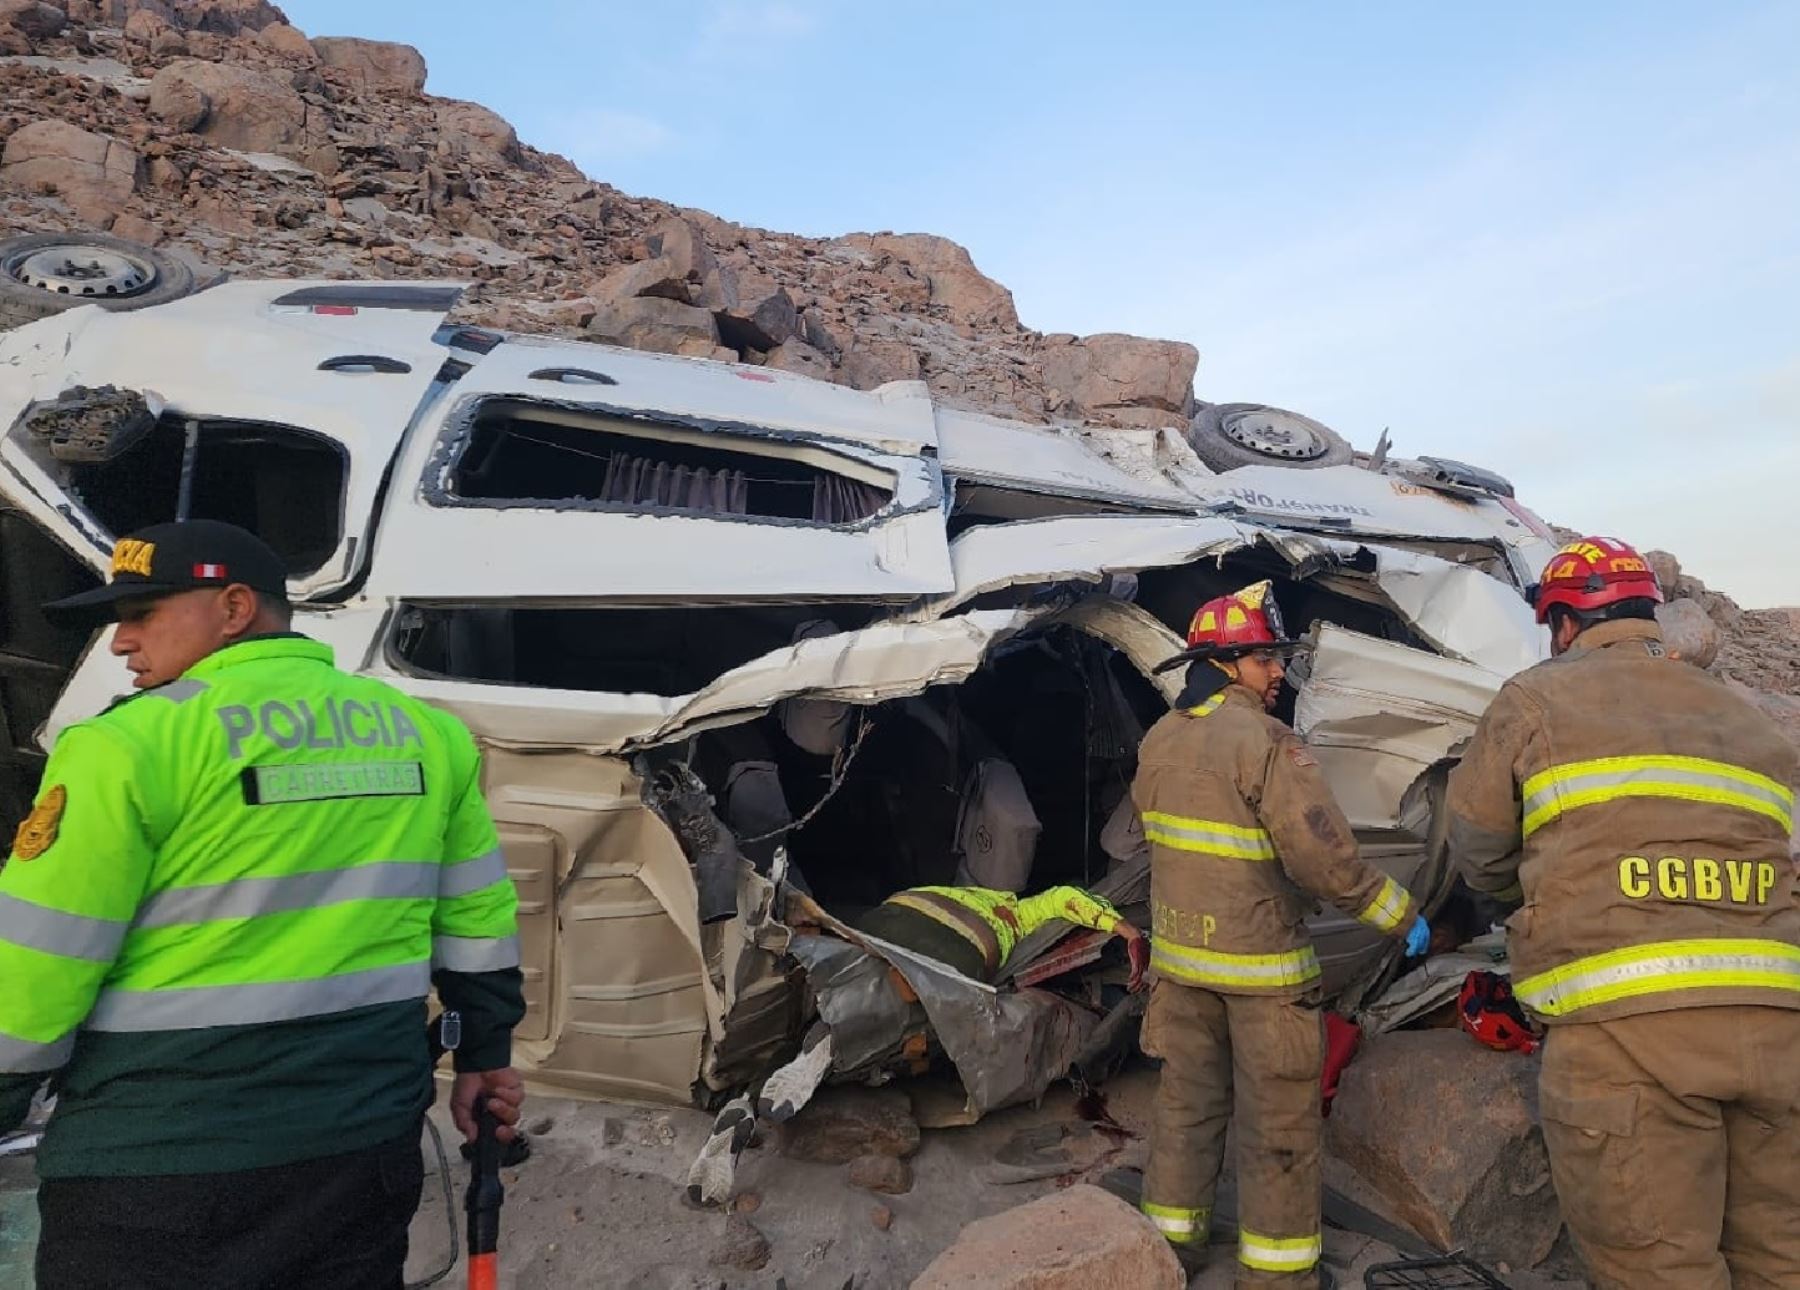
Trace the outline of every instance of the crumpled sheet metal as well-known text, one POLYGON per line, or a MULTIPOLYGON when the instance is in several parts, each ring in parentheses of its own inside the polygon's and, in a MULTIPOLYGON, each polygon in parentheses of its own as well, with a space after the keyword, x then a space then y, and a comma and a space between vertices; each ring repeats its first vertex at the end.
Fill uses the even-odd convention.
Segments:
POLYGON ((1504 931, 1492 931, 1469 941, 1453 952, 1431 957, 1418 967, 1395 980, 1381 996, 1364 1010, 1360 1019, 1366 1033, 1379 1034, 1394 1030, 1431 1012, 1457 997, 1469 971, 1487 971, 1510 977, 1504 931))
MULTIPOLYGON (((959 1074, 972 1116, 1035 1099, 1068 1071, 1085 1049, 1099 1018, 1090 1010, 1045 990, 999 991, 896 945, 859 933, 831 917, 805 896, 790 891, 789 921, 813 922, 844 939, 848 949, 884 965, 876 978, 853 966, 851 958, 806 944, 827 937, 796 935, 791 948, 804 961, 813 956, 832 976, 811 981, 822 1014, 830 1025, 833 1014, 849 1016, 858 1006, 872 1004, 870 980, 879 980, 898 1004, 899 996, 885 980, 887 965, 898 971, 916 995, 941 1049, 959 1074), (840 987, 847 992, 843 1001, 829 999, 840 987)), ((860 1069, 851 1056, 876 1051, 877 1037, 886 1033, 889 1049, 897 1049, 904 1036, 906 1019, 894 1029, 894 1014, 883 1004, 878 1018, 852 1017, 845 1037, 833 1029, 834 1072, 845 1075, 860 1069)))

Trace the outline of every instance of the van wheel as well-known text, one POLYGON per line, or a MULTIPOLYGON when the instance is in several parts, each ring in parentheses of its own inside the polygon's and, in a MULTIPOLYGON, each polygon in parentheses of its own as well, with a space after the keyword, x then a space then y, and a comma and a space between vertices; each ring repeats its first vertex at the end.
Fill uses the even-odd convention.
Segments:
POLYGON ((193 269, 176 256, 118 238, 96 233, 27 235, 0 240, 0 327, 19 326, 87 303, 113 310, 133 310, 173 301, 194 291, 193 269))
POLYGON ((1354 459, 1351 445, 1331 429, 1312 419, 1284 409, 1249 403, 1204 404, 1191 421, 1187 438, 1202 462, 1215 471, 1227 471, 1244 466, 1281 466, 1311 468, 1348 464, 1354 459))

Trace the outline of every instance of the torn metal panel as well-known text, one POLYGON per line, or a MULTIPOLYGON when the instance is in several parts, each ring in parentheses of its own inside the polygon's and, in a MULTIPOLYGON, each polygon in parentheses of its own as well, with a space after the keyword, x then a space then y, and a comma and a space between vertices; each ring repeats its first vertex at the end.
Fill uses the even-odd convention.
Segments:
MULTIPOLYGON (((461 291, 458 283, 408 283, 427 290, 433 309, 367 307, 327 312, 274 303, 296 289, 341 283, 229 282, 149 310, 116 312, 81 307, 0 335, 0 425, 13 426, 30 402, 48 402, 70 386, 113 386, 157 395, 174 415, 292 427, 322 435, 343 447, 347 465, 339 548, 315 573, 289 584, 295 597, 309 597, 349 583, 364 552, 381 480, 416 411, 432 387, 446 352, 431 342, 444 313, 435 305, 461 291), (398 364, 393 371, 331 370, 333 361, 373 355, 398 364)), ((0 461, 49 508, 79 510, 14 432, 0 442, 0 461)), ((75 553, 103 571, 113 537, 89 517, 73 521, 81 539, 75 553)))
POLYGON ((1469 971, 1487 971, 1510 976, 1504 930, 1495 930, 1468 941, 1454 952, 1434 956, 1400 977, 1362 1011, 1360 1021, 1366 1033, 1379 1034, 1394 1030, 1422 1017, 1457 998, 1469 971))
POLYGON ((844 1073, 876 1067, 897 1053, 907 1033, 919 1023, 915 1008, 894 987, 887 961, 846 940, 830 935, 794 935, 789 951, 803 964, 821 1016, 830 1028, 834 1069, 844 1073))
POLYGON ((1074 434, 941 405, 935 409, 940 460, 946 472, 962 480, 1083 500, 1113 502, 1151 510, 1193 511, 1194 499, 1159 476, 1129 474, 1096 453, 1074 434))
POLYGON ((1378 563, 1377 580, 1384 593, 1425 639, 1446 653, 1483 668, 1503 679, 1548 658, 1549 639, 1520 592, 1470 567, 1453 564, 1426 554, 1375 547, 1378 563))
MULTIPOLYGON (((971 1116, 1039 1097, 1054 1082, 1065 1075, 1083 1051, 1100 1019, 1092 1010, 1045 990, 1002 991, 954 972, 943 965, 895 945, 860 933, 836 920, 803 895, 791 893, 788 916, 823 927, 896 971, 917 997, 936 1040, 960 1077, 971 1116)), ((866 1001, 868 978, 860 972, 844 976, 859 1001, 866 1001)), ((876 1042, 876 1032, 855 1022, 859 1051, 868 1051, 876 1042)), ((855 1069, 841 1055, 834 1057, 834 1068, 844 1074, 855 1069)), ((825 961, 838 966, 846 961, 833 955, 825 961)))
POLYGON ((1403 819, 1402 802, 1408 789, 1430 767, 1447 756, 1453 746, 1469 736, 1503 680, 1488 669, 1322 623, 1316 627, 1295 704, 1295 728, 1312 749, 1353 827, 1363 830, 1390 830, 1403 819))
MULTIPOLYGON (((956 590, 919 605, 910 616, 924 618, 943 617, 982 594, 1012 586, 1060 582, 1102 584, 1112 574, 1192 563, 1252 545, 1267 536, 1260 530, 1228 520, 1213 518, 1092 515, 1055 518, 976 527, 960 535, 949 546, 956 590)), ((1294 534, 1294 542, 1311 541, 1294 534)))
POLYGON ((655 417, 663 414, 689 421, 753 426, 820 439, 852 442, 890 454, 916 456, 938 444, 931 394, 923 381, 896 381, 865 391, 772 369, 645 352, 585 342, 568 342, 539 337, 509 336, 505 345, 483 360, 477 371, 482 392, 556 397, 575 405, 604 404, 655 417), (533 373, 557 370, 559 365, 596 372, 608 379, 604 383, 533 377, 533 373))

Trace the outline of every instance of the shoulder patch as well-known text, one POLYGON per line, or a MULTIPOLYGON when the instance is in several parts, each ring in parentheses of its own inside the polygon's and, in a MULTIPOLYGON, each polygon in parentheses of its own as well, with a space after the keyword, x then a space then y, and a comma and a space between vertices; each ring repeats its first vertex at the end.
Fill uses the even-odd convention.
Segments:
POLYGON ((12 846, 12 857, 20 861, 30 861, 41 855, 53 845, 57 838, 60 821, 66 807, 67 793, 63 785, 55 785, 48 790, 18 827, 12 846))
POLYGON ((1297 743, 1290 743, 1286 749, 1287 755, 1296 765, 1304 767, 1315 767, 1319 764, 1316 759, 1304 745, 1297 743))

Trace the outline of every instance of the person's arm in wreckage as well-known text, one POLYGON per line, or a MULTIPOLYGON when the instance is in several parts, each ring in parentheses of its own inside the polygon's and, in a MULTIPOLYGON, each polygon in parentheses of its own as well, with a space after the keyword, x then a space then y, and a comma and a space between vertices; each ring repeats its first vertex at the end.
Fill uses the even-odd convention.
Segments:
POLYGON ((1452 858, 1471 891, 1494 902, 1502 912, 1523 902, 1519 880, 1523 827, 1518 766, 1537 719, 1530 700, 1518 686, 1509 683, 1502 688, 1480 720, 1460 763, 1452 770, 1446 802, 1450 813, 1449 842, 1452 858))
POLYGON ((67 1065, 78 1029, 91 1010, 119 954, 147 886, 160 830, 152 815, 154 764, 121 734, 101 726, 77 724, 60 735, 47 764, 34 809, 18 829, 10 856, 0 873, 0 1043, 0 1133, 17 1128, 27 1116, 36 1088, 67 1065))
POLYGON ((1048 922, 1059 919, 1077 926, 1121 937, 1126 943, 1131 972, 1128 988, 1134 991, 1140 987, 1149 956, 1148 944, 1141 931, 1122 916, 1110 902, 1074 886, 1056 886, 1017 902, 1015 911, 1021 938, 1048 922))
POLYGON ((516 919, 517 897, 500 848, 496 830, 481 793, 479 753, 465 727, 447 714, 436 714, 449 742, 458 778, 457 793, 447 830, 438 897, 433 914, 433 984, 446 1011, 455 1011, 461 1019, 461 1037, 452 1055, 456 1075, 450 1100, 453 1120, 471 1142, 476 1137, 476 1099, 483 1097, 502 1123, 500 1137, 510 1140, 522 1098, 522 1082, 511 1066, 511 1031, 525 1014, 516 919))
POLYGON ((1363 860, 1358 852, 1353 832, 1318 768, 1317 763, 1297 736, 1288 732, 1273 742, 1254 773, 1260 776, 1260 797, 1254 806, 1273 843, 1279 862, 1298 886, 1382 932, 1400 938, 1406 937, 1420 916, 1415 901, 1404 887, 1363 860))

